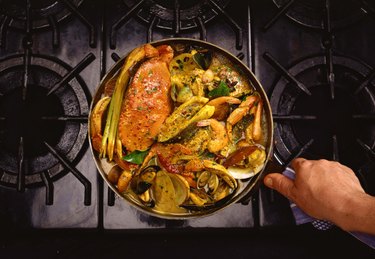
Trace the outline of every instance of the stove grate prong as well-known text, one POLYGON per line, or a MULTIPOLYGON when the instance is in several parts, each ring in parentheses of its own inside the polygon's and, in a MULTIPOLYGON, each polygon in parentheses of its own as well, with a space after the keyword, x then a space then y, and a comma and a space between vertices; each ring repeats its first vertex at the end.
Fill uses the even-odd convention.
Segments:
POLYGON ((89 180, 80 172, 76 169, 68 159, 59 153, 59 152, 46 142, 44 142, 44 144, 53 156, 54 156, 60 161, 62 165, 66 168, 83 184, 84 188, 84 205, 88 206, 91 205, 91 184, 89 180))
POLYGON ((335 135, 332 136, 333 151, 332 160, 337 161, 339 161, 339 152, 338 143, 337 136, 335 135))
POLYGON ((180 5, 179 0, 175 0, 174 3, 174 34, 177 35, 180 33, 180 5))
POLYGON ((303 83, 299 81, 276 60, 270 53, 266 52, 263 55, 264 59, 267 61, 278 71, 291 83, 296 86, 305 93, 310 96, 313 95, 303 83))
POLYGON ((375 148, 372 148, 363 142, 361 139, 357 138, 357 142, 362 148, 369 156, 372 160, 375 160, 375 151, 373 149, 375 148))
POLYGON ((323 24, 324 31, 323 40, 323 45, 325 49, 325 61, 327 68, 327 81, 329 85, 330 89, 331 99, 334 100, 335 98, 335 77, 333 69, 333 51, 332 46, 333 42, 333 38, 331 26, 330 0, 326 0, 325 3, 325 8, 323 24))
POLYGON ((209 0, 209 2, 214 9, 224 16, 224 17, 227 21, 233 28, 236 34, 236 47, 238 50, 242 49, 243 45, 243 30, 232 18, 229 14, 216 3, 212 0, 209 0))
POLYGON ((108 194, 107 201, 108 206, 114 206, 115 204, 115 192, 113 191, 108 187, 107 186, 108 190, 108 194))
POLYGON ((266 25, 265 24, 263 28, 266 32, 282 15, 283 15, 288 11, 291 6, 295 1, 296 0, 290 0, 282 6, 274 17, 269 21, 268 21, 266 25))
POLYGON ((112 25, 110 33, 110 47, 111 49, 115 49, 116 47, 116 43, 117 33, 118 29, 122 27, 133 15, 134 13, 140 9, 143 5, 145 1, 143 0, 141 0, 136 4, 123 16, 116 22, 112 25))
POLYGON ((310 139, 308 142, 303 145, 300 149, 293 152, 292 151, 292 155, 286 160, 284 164, 285 166, 289 166, 292 161, 293 160, 298 157, 300 156, 308 150, 313 143, 314 141, 314 139, 310 139))
POLYGON ((369 1, 363 0, 357 0, 359 3, 361 7, 361 10, 365 13, 369 15, 374 19, 375 19, 375 9, 367 2, 369 1))
POLYGON ((316 120, 317 118, 317 116, 313 115, 281 115, 273 114, 273 119, 276 121, 287 121, 304 120, 316 120))
POLYGON ((88 21, 86 17, 81 14, 77 7, 68 0, 60 0, 73 14, 77 16, 80 21, 89 29, 89 45, 94 48, 95 46, 96 48, 96 43, 97 39, 96 38, 97 32, 95 26, 89 21, 88 21))
POLYGON ((147 32, 147 42, 152 42, 153 40, 153 31, 155 27, 155 25, 159 22, 159 18, 157 18, 154 14, 149 25, 147 32))
POLYGON ((17 185, 17 191, 20 192, 24 192, 25 190, 25 171, 26 169, 25 164, 26 162, 24 158, 24 140, 22 136, 21 136, 19 141, 18 152, 18 166, 17 185))
POLYGON ((4 15, 3 18, 0 23, 0 47, 3 48, 5 47, 6 37, 7 32, 10 24, 11 24, 12 20, 13 19, 6 15, 4 15))
POLYGON ((355 95, 356 93, 356 95, 360 92, 372 82, 375 77, 375 69, 373 69, 364 79, 354 93, 355 95))
POLYGON ((88 115, 82 115, 80 116, 45 116, 41 117, 42 120, 46 120, 63 121, 80 122, 85 122, 85 124, 88 120, 88 115))
POLYGON ((46 205, 53 205, 54 195, 54 187, 53 182, 50 177, 48 171, 43 171, 45 172, 40 173, 41 178, 46 188, 46 205))
POLYGON ((55 48, 59 47, 60 43, 60 32, 58 24, 57 26, 57 21, 55 17, 56 16, 50 15, 48 17, 48 22, 50 25, 52 29, 52 43, 54 48, 55 48))
POLYGON ((202 17, 198 16, 196 19, 198 26, 199 24, 200 34, 200 39, 204 41, 207 41, 207 31, 203 21, 202 17))
POLYGON ((61 87, 64 86, 73 79, 73 78, 78 76, 80 72, 90 64, 96 58, 94 54, 92 53, 90 53, 81 61, 69 72, 57 83, 51 88, 47 94, 47 97, 61 87))
POLYGON ((122 58, 118 55, 118 54, 113 52, 111 55, 112 60, 116 62, 122 58))
POLYGON ((32 51, 31 52, 32 42, 32 22, 31 9, 31 5, 30 0, 26 0, 26 15, 25 32, 25 36, 23 39, 23 45, 25 52, 24 51, 23 61, 24 71, 22 81, 23 82, 22 87, 22 100, 24 101, 26 100, 28 84, 30 68, 32 51))
POLYGON ((370 120, 374 121, 375 119, 375 114, 356 114, 352 116, 353 119, 362 120, 370 120))

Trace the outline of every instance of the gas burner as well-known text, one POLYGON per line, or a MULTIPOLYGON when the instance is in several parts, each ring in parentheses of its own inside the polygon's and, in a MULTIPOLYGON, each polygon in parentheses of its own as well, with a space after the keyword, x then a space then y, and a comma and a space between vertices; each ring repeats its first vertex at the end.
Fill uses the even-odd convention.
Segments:
MULTIPOLYGON (((181 0, 178 1, 174 0, 165 1, 155 0, 148 0, 140 9, 136 15, 148 24, 154 22, 156 28, 168 30, 173 30, 177 35, 181 31, 200 27, 200 23, 207 23, 219 14, 213 10, 213 8, 209 1, 201 1, 195 0, 191 1, 181 0)), ((214 2, 222 8, 225 8, 229 1, 230 0, 219 0, 214 2)), ((127 6, 133 6, 133 4, 127 6)))
MULTIPOLYGON (((44 28, 52 25, 50 24, 59 22, 71 14, 71 11, 65 6, 64 1, 48 0, 31 0, 30 2, 32 21, 32 28, 36 29, 44 28)), ((16 29, 24 30, 26 26, 27 17, 26 10, 27 6, 25 1, 17 0, 15 1, 1 1, 0 5, 1 7, 1 15, 4 17, 8 17, 7 19, 11 20, 9 26, 16 29)), ((78 7, 84 0, 71 0, 71 4, 72 4, 78 7)))
POLYGON ((167 1, 153 0, 144 0, 140 1, 128 0, 122 0, 129 9, 120 19, 113 24, 111 29, 110 46, 112 49, 116 49, 116 41, 117 31, 131 18, 136 16, 149 25, 147 38, 148 42, 153 41, 153 32, 155 28, 170 31, 172 31, 174 36, 179 36, 180 32, 192 29, 200 29, 200 40, 207 40, 207 34, 205 24, 207 23, 217 16, 222 15, 227 23, 232 27, 236 34, 236 49, 242 49, 243 34, 243 30, 224 9, 231 0, 208 0, 200 1, 196 0, 192 1, 182 0, 167 1))
POLYGON ((289 0, 273 0, 274 3, 280 10, 276 17, 284 14, 294 21, 304 26, 317 29, 323 29, 327 26, 327 22, 334 29, 341 28, 357 21, 364 13, 360 1, 351 1, 329 0, 303 0, 299 1, 289 0))
POLYGON ((77 8, 82 4, 83 0, 62 0, 58 1, 54 0, 33 0, 23 1, 19 0, 13 1, 0 1, 0 46, 5 46, 5 40, 8 28, 23 31, 29 33, 33 30, 44 28, 52 28, 52 42, 54 47, 58 47, 60 43, 60 32, 59 23, 72 14, 76 16, 89 30, 89 44, 92 48, 96 46, 96 29, 77 8))
POLYGON ((85 182, 84 178, 74 167, 73 163, 86 149, 85 141, 87 136, 87 118, 89 110, 88 89, 77 73, 93 59, 93 55, 88 55, 77 67, 72 68, 63 62, 47 56, 37 55, 31 55, 28 68, 27 87, 23 87, 25 68, 24 55, 15 55, 0 61, 0 179, 0 184, 16 188, 21 192, 26 187, 32 187, 42 185, 51 185, 50 181, 63 176, 70 170, 80 181, 85 182))
POLYGON ((365 165, 374 160, 375 132, 374 116, 375 112, 375 83, 372 79, 375 72, 367 65, 359 61, 346 57, 333 55, 332 61, 334 76, 334 93, 332 97, 330 87, 326 77, 327 66, 325 56, 317 56, 305 59, 296 64, 287 70, 283 68, 267 53, 264 57, 284 75, 276 84, 272 93, 270 100, 277 126, 275 130, 275 148, 277 154, 283 161, 287 161, 302 149, 306 158, 317 159, 323 158, 338 161, 354 169, 358 170, 365 165))

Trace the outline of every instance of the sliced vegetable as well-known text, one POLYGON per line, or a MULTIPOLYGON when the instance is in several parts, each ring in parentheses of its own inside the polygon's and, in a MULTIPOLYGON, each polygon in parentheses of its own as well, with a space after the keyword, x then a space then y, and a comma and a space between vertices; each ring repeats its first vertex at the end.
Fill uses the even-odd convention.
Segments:
POLYGON ((169 69, 171 73, 172 76, 181 73, 186 73, 187 71, 191 71, 199 67, 193 59, 193 55, 190 53, 184 53, 177 56, 171 61, 169 65, 169 69))
POLYGON ((204 119, 211 117, 214 112, 215 108, 213 106, 203 105, 208 102, 208 98, 194 96, 188 101, 184 103, 175 110, 165 121, 161 128, 160 133, 158 136, 158 141, 163 142, 167 141, 180 133, 192 123, 204 119))
POLYGON ((123 157, 123 161, 124 160, 131 163, 140 165, 143 162, 149 151, 150 150, 142 151, 137 150, 123 157))
POLYGON ((105 113, 107 109, 111 99, 110 97, 106 96, 99 100, 96 104, 92 112, 90 120, 91 124, 91 136, 101 135, 103 134, 102 130, 103 131, 102 127, 105 116, 105 113))

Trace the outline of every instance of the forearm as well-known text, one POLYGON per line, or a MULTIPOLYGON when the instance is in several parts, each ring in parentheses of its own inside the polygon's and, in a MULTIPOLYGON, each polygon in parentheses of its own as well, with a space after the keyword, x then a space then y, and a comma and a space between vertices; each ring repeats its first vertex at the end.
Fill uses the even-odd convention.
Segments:
POLYGON ((347 231, 354 231, 366 233, 373 234, 375 235, 375 197, 365 194, 354 197, 350 197, 345 204, 343 208, 343 213, 336 218, 335 223, 343 229, 347 231))

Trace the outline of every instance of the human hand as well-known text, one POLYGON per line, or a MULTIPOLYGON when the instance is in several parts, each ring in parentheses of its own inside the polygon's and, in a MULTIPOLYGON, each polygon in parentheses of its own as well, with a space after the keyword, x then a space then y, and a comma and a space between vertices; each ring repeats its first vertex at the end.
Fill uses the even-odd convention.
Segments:
POLYGON ((281 174, 275 173, 267 175, 264 180, 265 185, 278 191, 292 201, 306 213, 315 218, 330 221, 345 229, 359 229, 352 223, 360 224, 359 219, 354 217, 352 210, 358 206, 363 207, 362 201, 367 201, 372 198, 372 203, 375 210, 374 198, 366 194, 360 184, 359 180, 351 169, 337 162, 325 160, 308 160, 301 158, 294 159, 291 165, 296 173, 295 180, 292 180, 281 174))

